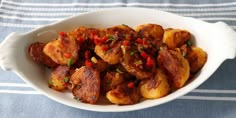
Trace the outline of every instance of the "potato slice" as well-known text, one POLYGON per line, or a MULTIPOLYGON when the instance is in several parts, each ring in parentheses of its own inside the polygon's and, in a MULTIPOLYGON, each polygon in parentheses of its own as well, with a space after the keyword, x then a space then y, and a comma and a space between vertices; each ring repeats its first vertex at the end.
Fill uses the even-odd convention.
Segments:
POLYGON ((120 59, 120 58, 122 55, 121 48, 120 50, 121 43, 119 42, 117 43, 113 46, 108 49, 109 50, 104 51, 103 48, 104 45, 96 45, 95 48, 95 53, 106 62, 109 64, 115 64, 119 63, 120 59))
POLYGON ((33 60, 38 63, 46 65, 48 67, 55 67, 59 64, 56 64, 53 60, 43 53, 43 49, 46 44, 38 42, 34 42, 36 43, 33 43, 29 46, 28 51, 33 60))
POLYGON ((168 47, 170 49, 174 49, 179 47, 185 43, 187 43, 185 42, 191 38, 191 34, 187 31, 186 30, 174 29, 168 29, 166 30, 165 30, 163 38, 163 43, 165 43, 168 47))
POLYGON ((139 89, 142 96, 145 98, 151 99, 160 98, 166 95, 170 92, 170 88, 167 77, 164 72, 160 69, 157 69, 157 72, 154 78, 142 80, 139 85, 139 89))
POLYGON ((107 72, 104 78, 102 78, 101 83, 101 85, 103 93, 105 93, 113 89, 114 89, 123 82, 125 81, 124 79, 124 75, 120 73, 116 72, 107 72))
POLYGON ((69 79, 69 69, 71 69, 67 66, 60 66, 62 65, 59 66, 56 68, 52 70, 50 79, 49 80, 49 87, 50 87, 55 90, 60 91, 64 90, 64 88, 65 90, 67 86, 67 82, 69 79))
POLYGON ((120 41, 121 40, 130 40, 135 39, 137 35, 135 31, 131 28, 128 26, 123 24, 123 25, 114 26, 114 27, 107 28, 107 32, 106 30, 108 36, 110 37, 110 36, 114 38, 115 38, 120 41))
POLYGON ((118 104, 122 105, 133 104, 137 103, 140 99, 140 94, 139 96, 138 89, 135 87, 129 88, 127 84, 129 83, 124 83, 124 84, 117 86, 117 88, 112 90, 108 92, 107 92, 106 96, 107 98, 111 103, 118 104))
POLYGON ((181 53, 171 50, 163 49, 159 52, 159 55, 157 59, 158 65, 164 70, 166 70, 168 76, 172 82, 172 86, 175 90, 176 89, 183 87, 187 80, 188 80, 190 73, 190 69, 188 61, 183 57, 181 53))
POLYGON ((146 38, 150 40, 152 40, 152 44, 153 44, 159 47, 160 45, 161 47, 163 35, 164 33, 164 28, 163 30, 162 26, 155 24, 142 24, 144 25, 140 25, 135 28, 137 29, 135 29, 139 37, 146 38))
POLYGON ((89 67, 84 66, 80 68, 75 70, 75 71, 72 75, 70 79, 70 83, 71 83, 73 87, 72 86, 72 91, 73 95, 77 98, 82 102, 90 103, 91 104, 95 104, 97 101, 99 97, 100 91, 100 80, 99 73, 90 67, 89 67))
POLYGON ((79 46, 76 41, 76 40, 73 36, 69 35, 65 35, 67 36, 61 36, 56 40, 50 42, 46 44, 46 45, 43 50, 44 53, 48 56, 55 62, 58 64, 65 65, 67 65, 70 60, 72 65, 73 64, 77 61, 78 57, 79 46), (69 59, 67 56, 64 56, 69 54, 70 55, 69 59))
POLYGON ((205 64, 207 59, 207 55, 206 52, 204 52, 201 48, 197 47, 191 47, 191 49, 187 54, 187 60, 188 60, 190 65, 190 69, 191 73, 195 73, 199 71, 204 65, 205 64))

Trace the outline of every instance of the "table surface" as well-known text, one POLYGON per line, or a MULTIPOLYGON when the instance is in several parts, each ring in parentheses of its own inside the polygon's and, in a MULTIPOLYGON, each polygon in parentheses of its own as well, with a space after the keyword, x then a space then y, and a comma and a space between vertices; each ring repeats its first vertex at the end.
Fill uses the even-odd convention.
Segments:
MULTIPOLYGON (((170 117, 181 118, 232 118, 236 117, 236 60, 226 60, 215 73, 202 85, 188 94, 168 103, 159 106, 137 111, 117 113, 103 113, 87 111, 82 110, 69 107, 56 102, 46 97, 33 89, 12 72, 4 71, 0 69, 0 118, 49 118, 54 117, 58 118, 73 117, 90 118, 94 117, 99 118, 114 118, 118 117, 139 118, 143 117, 154 118, 159 117, 166 118, 170 117)), ((0 39, 2 42, 8 34, 12 32, 18 32, 23 33, 31 30, 39 26, 50 23, 69 16, 103 8, 120 7, 140 7, 163 10, 185 16, 189 16, 210 22, 222 21, 236 29, 236 0, 207 0, 203 1, 187 0, 170 0, 166 1, 162 0, 113 0, 106 3, 105 0, 66 0, 51 0, 49 3, 49 0, 12 0, 8 1, 2 0, 0 10, 0 39)))

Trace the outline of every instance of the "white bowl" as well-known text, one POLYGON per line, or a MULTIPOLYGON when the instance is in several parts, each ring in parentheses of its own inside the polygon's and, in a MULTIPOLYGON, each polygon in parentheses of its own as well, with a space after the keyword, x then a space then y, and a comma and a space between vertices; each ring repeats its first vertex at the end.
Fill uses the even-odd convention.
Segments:
POLYGON ((189 92, 197 87, 209 78, 221 64, 224 60, 234 58, 236 53, 236 33, 228 26, 224 22, 209 23, 192 18, 184 17, 162 11, 139 8, 112 8, 83 14, 71 17, 61 21, 35 29, 24 34, 12 33, 0 44, 0 65, 5 70, 10 70, 14 72, 34 88, 50 98, 60 103, 73 107, 86 110, 104 112, 116 112, 137 110, 159 105, 175 99, 189 92), (106 105, 102 104, 98 105, 93 105, 84 103, 76 102, 70 92, 61 93, 48 88, 47 82, 49 75, 49 71, 45 68, 33 62, 27 53, 27 49, 30 44, 37 41, 44 42, 54 39, 59 31, 70 31, 80 26, 101 27, 108 27, 121 24, 126 24, 132 27, 147 23, 153 23, 162 25, 165 29, 169 27, 174 28, 186 29, 192 33, 196 45, 204 49, 208 55, 208 59, 205 65, 195 78, 184 87, 162 98, 153 100, 146 100, 133 105, 117 106, 119 105, 106 105))

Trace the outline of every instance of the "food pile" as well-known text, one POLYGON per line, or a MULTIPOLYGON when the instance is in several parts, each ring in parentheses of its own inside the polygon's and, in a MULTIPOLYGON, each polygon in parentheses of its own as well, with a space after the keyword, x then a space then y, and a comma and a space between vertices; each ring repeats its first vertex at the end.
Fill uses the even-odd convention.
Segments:
POLYGON ((62 92, 66 90, 70 90, 76 100, 87 103, 94 104, 98 101, 99 96, 105 96, 111 103, 118 104, 134 104, 138 102, 142 99, 157 99, 163 97, 176 90, 184 86, 186 82, 194 76, 203 66, 207 59, 207 54, 200 48, 193 45, 191 39, 191 34, 185 30, 168 28, 164 30, 162 26, 155 24, 144 24, 135 28, 135 30, 126 25, 120 25, 108 28, 94 28, 82 27, 70 32, 59 32, 58 38, 47 43, 36 42, 31 44, 28 49, 29 54, 35 62, 45 65, 52 70, 48 83, 50 88, 62 92))

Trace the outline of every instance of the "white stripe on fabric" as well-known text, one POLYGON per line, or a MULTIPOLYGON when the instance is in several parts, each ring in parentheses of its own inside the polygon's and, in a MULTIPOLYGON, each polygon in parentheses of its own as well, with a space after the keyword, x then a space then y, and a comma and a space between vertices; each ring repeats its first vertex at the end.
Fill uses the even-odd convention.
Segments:
POLYGON ((43 25, 39 25, 27 24, 22 24, 12 23, 8 23, 0 22, 0 26, 11 27, 24 28, 34 28, 42 26, 43 25))
MULTIPOLYGON (((15 11, 2 9, 1 12, 9 14, 18 15, 36 16, 65 16, 76 15, 80 13, 72 12, 60 12, 56 13, 46 12, 39 12, 37 13, 25 11, 15 11)), ((220 15, 225 16, 236 16, 236 12, 221 12, 217 13, 218 12, 214 13, 177 13, 184 16, 193 16, 191 17, 196 16, 222 16, 220 15)))
MULTIPOLYGON (((205 96, 193 96, 185 95, 187 96, 182 96, 176 99, 183 99, 187 100, 185 99, 192 100, 205 100, 220 101, 236 101, 236 97, 221 97, 205 96)), ((37 95, 41 95, 43 94, 37 91, 26 91, 10 90, 0 90, 0 93, 13 94, 22 94, 37 95)))
POLYGON ((15 83, 0 83, 0 86, 7 87, 31 87, 31 86, 27 84, 15 83))
MULTIPOLYGON (((6 8, 14 10, 20 10, 37 11, 88 11, 95 10, 108 9, 106 8, 101 8, 97 7, 89 8, 45 8, 29 7, 19 7, 7 5, 6 4, 1 6, 4 8, 6 8)), ((224 8, 195 8, 197 9, 193 8, 150 8, 152 9, 168 11, 179 12, 188 12, 195 11, 193 12, 200 11, 229 11, 236 10, 236 7, 226 7, 224 8)), ((120 7, 118 6, 113 6, 116 7, 120 7)), ((132 7, 136 7, 134 6, 129 6, 132 7)))
POLYGON ((12 90, 0 90, 0 93, 15 94, 37 94, 35 95, 42 94, 40 92, 36 91, 26 91, 12 90))
MULTIPOLYGON (((12 16, 4 15, 0 15, 0 18, 4 18, 11 19, 19 20, 32 21, 55 21, 60 20, 65 18, 45 18, 47 17, 43 18, 32 17, 34 18, 30 17, 26 17, 12 16)), ((205 17, 203 18, 197 18, 197 19, 209 21, 220 21, 218 20, 227 21, 236 21, 236 18, 224 17, 208 17, 210 18, 205 17)))
POLYGON ((190 96, 186 95, 188 96, 183 96, 176 99, 182 99, 197 100, 205 100, 220 101, 236 101, 236 97, 217 97, 203 96, 190 96))
POLYGON ((10 1, 4 1, 2 2, 14 5, 31 6, 115 6, 119 5, 130 6, 168 6, 185 7, 210 7, 223 6, 227 6, 236 5, 236 2, 221 3, 211 4, 180 4, 164 3, 125 3, 121 2, 111 3, 25 3, 10 1))
POLYGON ((227 94, 236 94, 236 90, 218 90, 204 89, 196 89, 190 92, 197 93, 214 93, 227 94))

